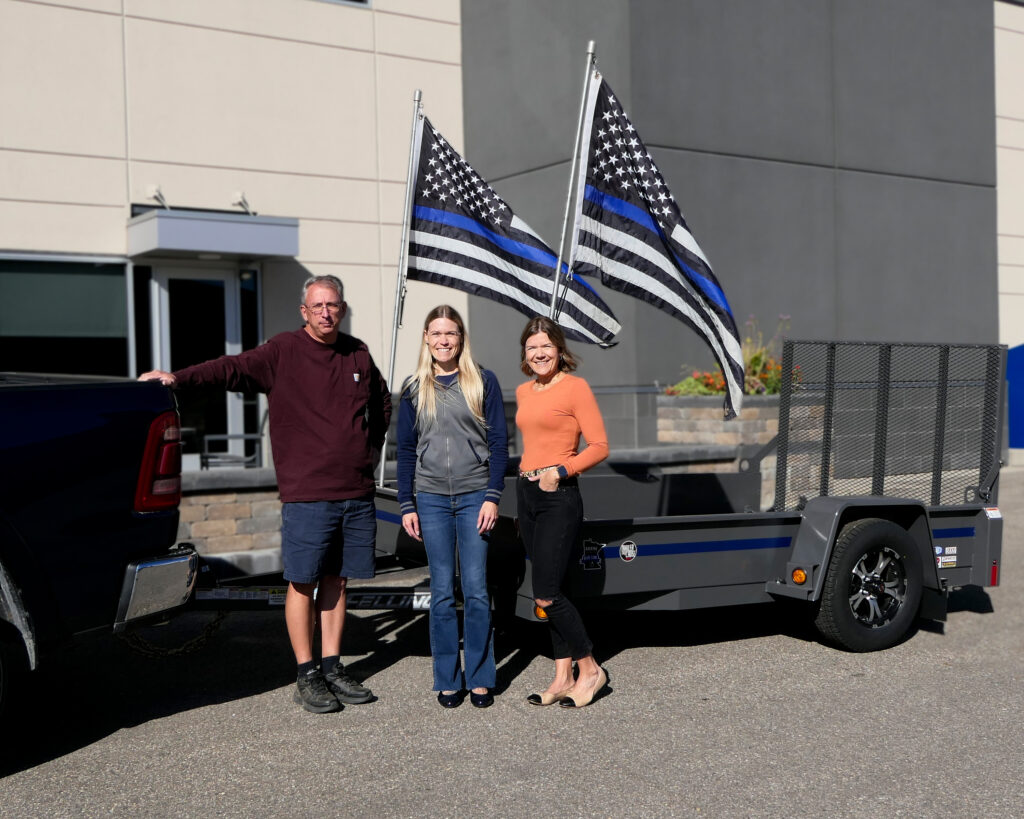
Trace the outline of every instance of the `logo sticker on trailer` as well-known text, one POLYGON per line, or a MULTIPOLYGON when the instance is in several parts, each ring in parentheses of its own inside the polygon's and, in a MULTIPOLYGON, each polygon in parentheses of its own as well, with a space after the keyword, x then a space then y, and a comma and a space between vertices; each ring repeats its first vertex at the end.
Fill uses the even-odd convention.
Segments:
POLYGON ((619 545, 619 555, 622 560, 627 563, 632 561, 637 557, 638 549, 635 542, 628 540, 619 545))
POLYGON ((602 550, 605 544, 592 540, 583 540, 583 553, 580 559, 580 564, 584 570, 600 570, 603 564, 602 555, 602 550))

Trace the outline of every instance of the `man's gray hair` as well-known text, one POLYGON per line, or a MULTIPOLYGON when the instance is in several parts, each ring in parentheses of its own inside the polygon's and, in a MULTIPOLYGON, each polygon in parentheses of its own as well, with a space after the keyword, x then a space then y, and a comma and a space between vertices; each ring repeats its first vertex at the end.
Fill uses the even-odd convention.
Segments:
POLYGON ((301 303, 305 304, 309 288, 318 285, 328 287, 335 290, 338 293, 339 301, 344 302, 344 294, 343 285, 340 279, 334 275, 326 274, 328 275, 310 276, 304 283, 302 289, 301 303))

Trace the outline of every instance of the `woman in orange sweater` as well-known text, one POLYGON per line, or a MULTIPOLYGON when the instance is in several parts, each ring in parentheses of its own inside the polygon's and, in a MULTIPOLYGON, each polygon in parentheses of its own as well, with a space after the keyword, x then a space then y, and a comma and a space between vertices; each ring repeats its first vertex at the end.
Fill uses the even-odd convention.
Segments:
POLYGON ((608 444, 603 420, 591 389, 585 380, 571 374, 577 366, 559 326, 548 317, 531 318, 521 336, 521 370, 534 378, 518 387, 516 424, 522 432, 523 446, 517 490, 519 529, 531 563, 533 590, 536 604, 547 612, 555 658, 555 678, 545 691, 528 695, 528 703, 544 706, 557 702, 563 707, 585 707, 607 683, 607 674, 593 659, 592 645, 578 611, 561 589, 584 514, 576 476, 608 457, 608 444), (584 452, 578 453, 581 434, 588 444, 584 452), (573 661, 577 662, 578 678, 573 678, 573 661))

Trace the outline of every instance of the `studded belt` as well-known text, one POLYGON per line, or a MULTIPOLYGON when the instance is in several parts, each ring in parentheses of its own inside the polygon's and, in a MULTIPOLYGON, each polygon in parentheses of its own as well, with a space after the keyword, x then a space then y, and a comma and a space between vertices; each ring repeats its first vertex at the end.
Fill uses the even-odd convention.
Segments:
POLYGON ((520 478, 531 478, 539 476, 541 473, 552 470, 557 469, 558 465, 552 465, 526 471, 520 470, 519 475, 520 478))

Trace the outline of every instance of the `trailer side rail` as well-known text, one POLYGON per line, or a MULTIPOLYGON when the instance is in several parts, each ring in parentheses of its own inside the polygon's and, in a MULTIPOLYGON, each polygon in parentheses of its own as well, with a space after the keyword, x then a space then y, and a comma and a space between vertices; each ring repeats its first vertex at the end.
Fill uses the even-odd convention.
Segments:
POLYGON ((1003 397, 1006 345, 939 344, 786 340, 783 352, 783 387, 780 398, 775 510, 801 510, 811 497, 888 496, 915 499, 932 506, 969 503, 994 503, 999 464, 1000 440, 999 411, 1003 397))

